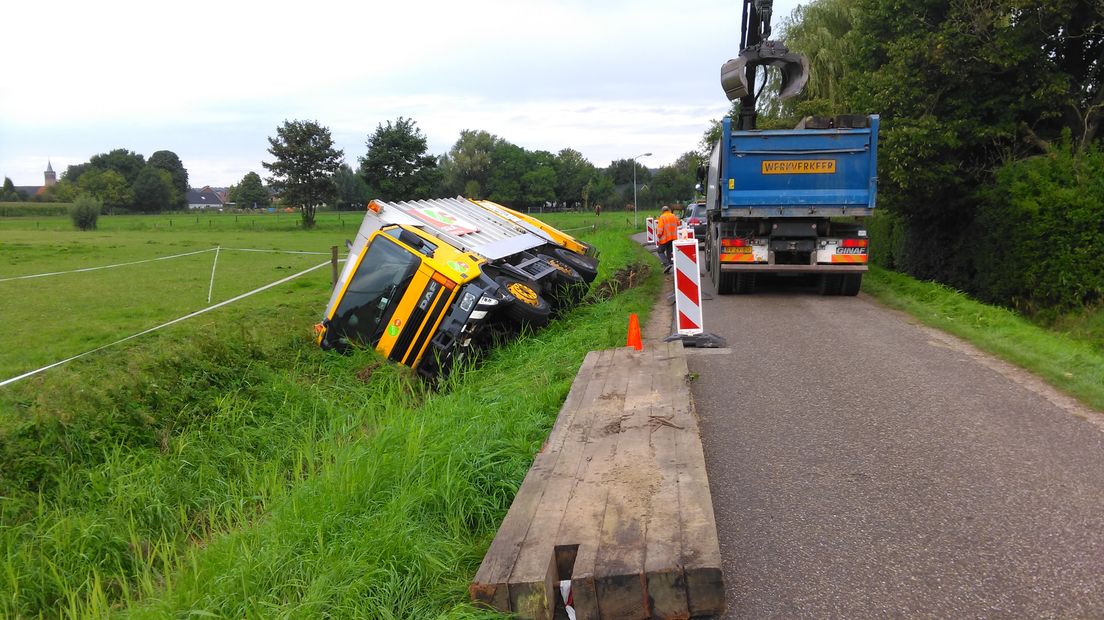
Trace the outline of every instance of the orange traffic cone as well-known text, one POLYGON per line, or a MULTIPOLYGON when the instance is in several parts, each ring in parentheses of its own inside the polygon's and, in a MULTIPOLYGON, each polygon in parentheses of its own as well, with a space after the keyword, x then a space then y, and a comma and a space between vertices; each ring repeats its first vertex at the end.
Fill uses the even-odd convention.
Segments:
POLYGON ((631 347, 638 351, 643 349, 638 317, 635 313, 631 313, 629 319, 629 325, 626 346, 631 347))

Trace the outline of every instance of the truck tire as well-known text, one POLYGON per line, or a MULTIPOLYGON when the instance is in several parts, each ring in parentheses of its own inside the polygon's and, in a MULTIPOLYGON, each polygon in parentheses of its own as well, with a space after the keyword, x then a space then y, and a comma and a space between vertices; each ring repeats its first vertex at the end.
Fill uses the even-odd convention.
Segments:
POLYGON ((756 284, 756 274, 752 273, 735 273, 734 276, 735 281, 734 286, 734 293, 740 295, 745 295, 754 293, 756 284))
POLYGON ((563 247, 556 247, 551 249, 552 256, 572 267, 585 282, 589 283, 593 281, 597 275, 598 271, 598 261, 596 258, 576 253, 563 247))
POLYGON ((862 277, 862 273, 856 273, 854 274, 845 274, 840 276, 842 281, 841 284, 840 294, 846 296, 855 296, 860 292, 862 277))
POLYGON ((582 299, 587 290, 587 283, 579 272, 563 260, 543 254, 537 254, 540 258, 557 270, 547 290, 555 306, 555 310, 560 311, 568 310, 582 299))
POLYGON ((534 283, 528 282, 505 276, 499 276, 494 279, 503 289, 509 300, 503 309, 506 316, 519 325, 537 328, 547 325, 551 315, 551 306, 539 293, 539 287, 534 283))
POLYGON ((827 296, 839 295, 843 284, 842 277, 840 274, 821 274, 819 277, 818 290, 820 295, 827 296))

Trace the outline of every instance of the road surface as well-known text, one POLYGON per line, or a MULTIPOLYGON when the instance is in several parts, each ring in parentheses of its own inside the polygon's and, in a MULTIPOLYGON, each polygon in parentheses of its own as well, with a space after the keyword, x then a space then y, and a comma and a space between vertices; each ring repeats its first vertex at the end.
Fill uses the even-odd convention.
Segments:
MULTIPOLYGON (((729 349, 691 351, 688 369, 697 375, 691 389, 700 419, 724 566, 729 611, 724 618, 1015 617, 1104 617, 1104 417, 1050 391, 1031 376, 865 297, 820 297, 810 288, 773 286, 750 296, 719 296, 703 302, 706 329, 727 339, 729 349)), ((702 290, 713 293, 705 277, 702 290)))

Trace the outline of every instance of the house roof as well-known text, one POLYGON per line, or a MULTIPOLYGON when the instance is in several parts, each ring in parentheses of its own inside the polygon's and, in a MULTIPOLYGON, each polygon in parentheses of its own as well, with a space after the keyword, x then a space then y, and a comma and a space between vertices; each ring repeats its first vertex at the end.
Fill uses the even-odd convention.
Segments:
POLYGON ((190 189, 186 194, 186 202, 190 205, 201 205, 222 206, 223 202, 220 198, 218 194, 209 187, 205 187, 201 189, 190 189))

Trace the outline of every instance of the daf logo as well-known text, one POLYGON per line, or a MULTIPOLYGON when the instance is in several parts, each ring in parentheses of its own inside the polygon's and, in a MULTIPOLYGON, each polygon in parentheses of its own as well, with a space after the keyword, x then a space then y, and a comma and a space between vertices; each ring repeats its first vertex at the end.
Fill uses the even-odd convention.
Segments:
POLYGON ((427 309, 429 304, 436 295, 439 285, 436 281, 431 280, 424 293, 417 307, 423 311, 427 309))

